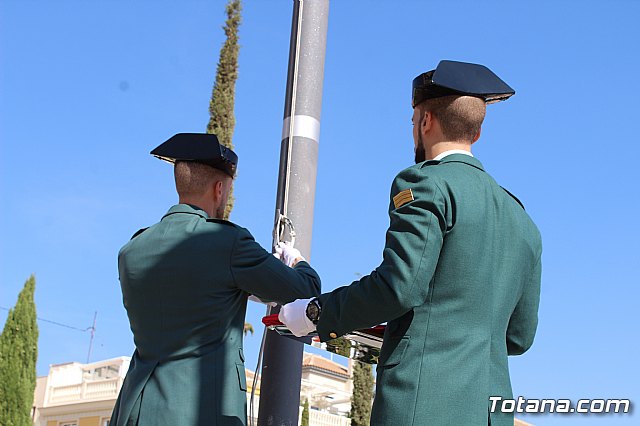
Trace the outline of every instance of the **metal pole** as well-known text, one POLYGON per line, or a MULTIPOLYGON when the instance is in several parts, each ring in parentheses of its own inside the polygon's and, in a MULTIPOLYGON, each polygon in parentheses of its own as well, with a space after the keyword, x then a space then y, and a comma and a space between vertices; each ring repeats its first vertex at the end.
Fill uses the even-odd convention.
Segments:
MULTIPOLYGON (((276 220, 282 215, 288 217, 294 225, 296 235, 295 246, 306 258, 310 260, 320 124, 329 0, 294 0, 288 71, 276 206, 276 220)), ((303 350, 304 343, 280 336, 275 331, 267 331, 262 372, 258 426, 293 426, 298 424, 303 350)))

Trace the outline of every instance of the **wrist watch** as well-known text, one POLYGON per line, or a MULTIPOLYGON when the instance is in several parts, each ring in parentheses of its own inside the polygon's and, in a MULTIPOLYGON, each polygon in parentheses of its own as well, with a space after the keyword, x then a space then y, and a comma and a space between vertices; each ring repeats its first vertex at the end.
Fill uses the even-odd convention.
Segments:
POLYGON ((313 324, 317 324, 320 317, 321 311, 321 307, 318 298, 314 298, 308 303, 306 310, 306 316, 313 324))

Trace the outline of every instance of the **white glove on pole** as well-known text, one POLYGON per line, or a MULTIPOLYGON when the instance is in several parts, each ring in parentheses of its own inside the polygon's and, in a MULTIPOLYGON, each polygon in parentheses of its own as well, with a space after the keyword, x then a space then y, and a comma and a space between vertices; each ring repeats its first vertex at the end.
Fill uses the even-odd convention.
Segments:
POLYGON ((309 303, 312 299, 299 299, 282 306, 278 316, 279 320, 297 337, 303 337, 316 330, 316 327, 306 314, 306 310, 309 303))
POLYGON ((297 262, 302 261, 306 261, 306 259, 301 255, 300 251, 296 249, 292 246, 288 244, 283 242, 279 242, 276 246, 274 255, 280 259, 284 263, 289 267, 293 267, 297 262))

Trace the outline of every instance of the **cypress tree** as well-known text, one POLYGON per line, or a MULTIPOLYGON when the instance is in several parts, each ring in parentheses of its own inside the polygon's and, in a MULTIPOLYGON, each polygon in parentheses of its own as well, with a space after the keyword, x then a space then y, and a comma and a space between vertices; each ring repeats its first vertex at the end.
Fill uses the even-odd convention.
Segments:
MULTIPOLYGON (((241 22, 241 0, 229 0, 226 6, 227 19, 223 28, 226 36, 226 40, 220 52, 216 73, 216 77, 209 106, 210 119, 207 128, 207 133, 216 135, 221 144, 231 149, 234 149, 233 138, 235 123, 234 107, 235 103, 235 85, 238 75, 239 38, 238 29, 241 22)), ((224 214, 224 219, 228 220, 235 201, 232 185, 224 214)), ((249 323, 244 323, 244 335, 254 332, 253 326, 249 323)))
MULTIPOLYGON (((238 35, 238 30, 241 20, 241 0, 229 0, 226 6, 227 19, 223 28, 226 36, 226 40, 220 52, 219 61, 217 65, 216 76, 209 107, 210 117, 206 132, 216 134, 220 142, 225 146, 231 149, 235 148, 232 141, 235 124, 234 108, 235 92, 235 84, 238 74, 238 56, 239 52, 238 35)), ((234 204, 233 187, 226 207, 224 218, 228 219, 234 204)))
POLYGON ((351 406, 350 417, 352 426, 367 426, 370 422, 371 408, 373 396, 373 382, 372 369, 370 364, 366 364, 358 361, 354 361, 353 370, 353 391, 351 399, 351 406))
POLYGON ((33 274, 26 282, 13 309, 10 310, 0 337, 0 423, 4 426, 28 426, 32 425, 31 415, 36 381, 36 369, 38 330, 36 319, 36 310, 34 300, 35 278, 33 274))
POLYGON ((302 413, 300 426, 309 426, 309 403, 308 399, 305 399, 305 402, 303 406, 303 410, 302 413))
POLYGON ((334 353, 348 358, 350 355, 352 345, 350 341, 343 337, 338 337, 338 338, 330 340, 326 342, 327 350, 334 353))

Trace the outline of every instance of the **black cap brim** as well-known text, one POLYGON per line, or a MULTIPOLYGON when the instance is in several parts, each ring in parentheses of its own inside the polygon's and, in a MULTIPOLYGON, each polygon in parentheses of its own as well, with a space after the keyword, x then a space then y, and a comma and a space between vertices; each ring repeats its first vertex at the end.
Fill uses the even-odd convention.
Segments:
POLYGON ((481 97, 485 102, 490 103, 506 100, 515 93, 513 89, 484 65, 444 60, 438 64, 436 69, 422 74, 413 80, 412 101, 413 107, 426 100, 451 95, 481 97))
POLYGON ((237 169, 238 157, 232 150, 219 143, 218 138, 213 134, 185 133, 180 133, 175 135, 151 151, 150 153, 160 159, 172 163, 179 161, 193 161, 208 165, 224 172, 234 178, 237 169))

